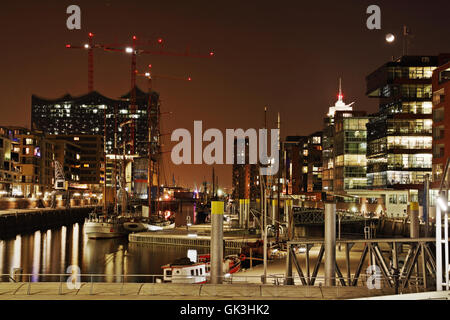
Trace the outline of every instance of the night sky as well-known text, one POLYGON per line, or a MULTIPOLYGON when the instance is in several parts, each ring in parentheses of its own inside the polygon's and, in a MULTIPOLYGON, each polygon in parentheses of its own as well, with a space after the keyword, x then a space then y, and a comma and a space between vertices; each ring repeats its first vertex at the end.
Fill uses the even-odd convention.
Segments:
MULTIPOLYGON (((78 1, 32 1, 3 2, 0 10, 1 66, 0 125, 30 126, 31 94, 54 99, 67 93, 81 95, 87 92, 87 52, 65 49, 65 44, 81 45, 87 42, 87 32, 93 32, 97 43, 129 42, 133 35, 146 40, 164 39, 166 50, 183 52, 188 45, 192 52, 207 54, 212 49, 216 53, 213 59, 142 55, 138 57, 138 68, 141 72, 151 62, 155 74, 193 77, 192 82, 162 79, 154 81, 154 89, 160 92, 162 100, 162 112, 171 111, 172 115, 163 117, 162 133, 170 133, 177 128, 186 128, 193 132, 193 120, 203 120, 204 130, 208 128, 260 128, 263 124, 263 107, 269 106, 268 125, 275 128, 276 112, 281 112, 282 135, 306 135, 322 129, 323 117, 337 98, 338 78, 342 76, 344 99, 347 103, 355 101, 355 110, 365 110, 371 113, 377 111, 377 101, 365 98, 365 76, 387 61, 402 54, 401 31, 404 24, 408 26, 414 35, 408 53, 433 55, 443 52, 450 52, 450 0, 344 1, 176 1, 100 0, 78 1), (74 3, 81 7, 81 30, 67 30, 66 25, 66 7, 74 3), (366 7, 374 3, 381 7, 381 30, 367 30, 366 25, 366 7), (394 33, 397 37, 395 44, 387 44, 384 39, 387 33, 394 33)), ((128 55, 97 50, 95 54, 95 89, 108 97, 116 98, 130 89, 130 59, 128 55)), ((211 167, 204 165, 172 165, 169 153, 164 153, 166 177, 169 183, 173 172, 177 181, 189 186, 200 185, 204 178, 211 180, 211 167)), ((221 165, 216 167, 221 187, 231 187, 231 165, 221 165)), ((164 151, 171 151, 170 134, 165 139, 164 151)), ((146 90, 145 79, 139 79, 137 85, 146 90)))

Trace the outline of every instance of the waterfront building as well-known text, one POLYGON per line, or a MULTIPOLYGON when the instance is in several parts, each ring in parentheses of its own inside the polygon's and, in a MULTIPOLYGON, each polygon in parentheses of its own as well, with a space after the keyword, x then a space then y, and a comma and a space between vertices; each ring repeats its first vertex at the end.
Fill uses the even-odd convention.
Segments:
POLYGON ((364 111, 336 111, 334 119, 333 156, 334 172, 333 190, 337 193, 347 193, 351 191, 366 189, 367 185, 366 169, 367 165, 366 154, 367 145, 366 140, 366 125, 369 119, 364 111))
POLYGON ((232 193, 232 197, 236 202, 240 199, 249 199, 252 201, 256 201, 256 199, 260 199, 260 195, 259 166, 258 164, 249 164, 249 139, 245 138, 243 142, 245 146, 245 151, 239 155, 237 151, 237 144, 241 139, 235 138, 234 141, 234 159, 232 167, 232 185, 233 189, 232 193), (242 164, 238 163, 238 159, 242 159, 244 163, 242 164))
POLYGON ((131 154, 131 144, 135 145, 135 155, 146 156, 148 148, 148 125, 151 123, 154 140, 158 140, 156 135, 159 106, 159 94, 153 91, 150 99, 148 94, 136 87, 136 114, 131 114, 129 107, 130 94, 123 95, 118 99, 111 99, 95 91, 76 97, 68 94, 56 99, 45 99, 32 94, 32 110, 31 121, 32 129, 37 129, 53 135, 106 135, 106 150, 108 154, 113 153, 115 132, 117 139, 117 144, 119 148, 126 142, 126 154, 131 154), (135 139, 131 141, 130 125, 119 126, 131 120, 135 122, 135 139), (151 100, 151 122, 148 116, 148 101, 151 100))
POLYGON ((438 64, 438 56, 404 56, 386 63, 367 76, 367 97, 379 98, 379 111, 370 120, 367 126, 367 152, 368 166, 367 171, 368 187, 372 189, 384 189, 389 188, 410 190, 410 201, 418 201, 418 195, 417 190, 421 188, 426 174, 431 174, 432 164, 432 88, 431 77, 438 64))
POLYGON ((318 200, 322 187, 321 183, 322 179, 322 147, 321 142, 322 136, 322 132, 316 132, 308 136, 287 136, 283 144, 283 180, 284 188, 283 193, 295 197, 293 198, 318 200))
POLYGON ((335 116, 336 112, 349 112, 353 110, 352 106, 354 102, 348 104, 344 103, 341 84, 341 79, 339 82, 339 88, 338 99, 335 104, 329 108, 329 112, 324 119, 324 128, 322 136, 322 149, 323 147, 322 156, 323 167, 322 172, 322 190, 325 192, 334 191, 335 163, 334 143, 335 127, 335 116))
POLYGON ((433 104, 432 110, 433 116, 433 141, 432 180, 432 189, 439 189, 441 184, 446 163, 450 157, 450 72, 450 55, 439 55, 439 67, 434 70, 432 78, 433 104))
POLYGON ((307 161, 308 151, 308 137, 304 136, 287 136, 283 144, 283 151, 284 165, 283 176, 284 184, 283 193, 289 195, 298 195, 307 191, 307 185, 308 165, 307 161))
MULTIPOLYGON (((47 137, 52 140, 59 141, 67 141, 67 146, 71 145, 78 149, 78 155, 77 159, 73 159, 77 169, 79 178, 76 180, 72 180, 71 184, 74 188, 87 189, 98 192, 102 190, 104 175, 104 160, 105 162, 104 152, 103 135, 81 135, 71 134, 67 135, 63 134, 57 135, 48 135, 47 137)), ((69 172, 65 169, 66 174, 69 172)))
POLYGON ((19 154, 19 162, 16 166, 20 172, 22 178, 13 185, 12 195, 31 197, 40 197, 53 190, 54 178, 54 169, 53 162, 55 159, 55 145, 53 141, 46 138, 42 132, 33 132, 29 131, 23 131, 16 135, 17 141, 16 149, 19 154))
POLYGON ((64 177, 68 188, 73 188, 78 186, 80 182, 80 160, 81 150, 80 146, 70 141, 62 139, 58 139, 60 137, 52 135, 54 136, 47 136, 47 138, 53 142, 54 146, 55 157, 55 161, 58 161, 62 168, 64 172, 64 177))
POLYGON ((323 168, 322 149, 322 131, 318 131, 308 136, 307 151, 307 162, 308 166, 307 179, 307 193, 320 193, 322 190, 322 172, 323 168))
POLYGON ((12 140, 8 133, 6 129, 0 127, 0 197, 6 196, 11 193, 12 187, 13 181, 14 183, 16 173, 15 172, 12 156, 13 150, 12 140))

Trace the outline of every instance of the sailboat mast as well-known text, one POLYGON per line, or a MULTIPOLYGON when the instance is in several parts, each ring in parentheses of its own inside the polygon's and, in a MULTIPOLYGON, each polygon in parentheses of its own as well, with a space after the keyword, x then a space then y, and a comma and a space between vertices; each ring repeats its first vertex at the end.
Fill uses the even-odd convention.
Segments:
POLYGON ((106 153, 107 155, 106 146, 107 143, 106 140, 107 133, 106 135, 107 130, 106 123, 106 114, 107 110, 105 107, 104 112, 104 135, 103 139, 104 149, 104 178, 103 196, 103 210, 105 214, 107 214, 106 197, 106 174, 107 164, 106 153))
POLYGON ((148 117, 148 213, 150 217, 151 215, 152 200, 151 193, 151 189, 153 177, 152 170, 152 162, 151 158, 152 154, 151 141, 152 137, 151 133, 152 129, 151 112, 152 107, 152 84, 151 69, 151 65, 149 65, 148 88, 148 96, 149 94, 148 101, 147 113, 148 117))
POLYGON ((275 224, 276 228, 276 240, 278 243, 279 239, 279 231, 280 211, 280 196, 281 182, 280 184, 281 178, 281 162, 282 164, 281 157, 282 154, 281 149, 281 140, 280 135, 281 125, 280 118, 280 114, 278 111, 278 118, 277 125, 279 134, 278 137, 278 150, 279 154, 278 159, 279 163, 278 167, 277 188, 277 211, 276 220, 277 220, 275 224))
POLYGON ((160 127, 160 123, 161 119, 160 114, 160 101, 158 101, 157 108, 157 138, 158 136, 157 143, 157 149, 158 147, 157 154, 157 163, 156 165, 157 173, 157 214, 159 217, 160 205, 160 162, 161 152, 160 147, 161 143, 160 138, 161 140, 160 127))
POLYGON ((117 190, 117 156, 118 152, 117 147, 117 105, 114 110, 114 157, 113 178, 113 182, 114 202, 114 213, 117 214, 118 212, 117 190))

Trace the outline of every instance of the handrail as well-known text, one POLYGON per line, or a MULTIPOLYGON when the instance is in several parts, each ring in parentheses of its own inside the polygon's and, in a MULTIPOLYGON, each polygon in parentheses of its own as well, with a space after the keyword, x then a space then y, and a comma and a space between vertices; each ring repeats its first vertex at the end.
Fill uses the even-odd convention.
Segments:
MULTIPOLYGON (((371 239, 336 239, 336 243, 377 243, 381 242, 390 243, 394 242, 397 243, 412 243, 431 242, 435 243, 437 239, 433 238, 373 238, 371 239)), ((320 244, 324 243, 324 238, 319 238, 315 240, 300 240, 288 241, 287 244, 289 245, 312 244, 320 244)))

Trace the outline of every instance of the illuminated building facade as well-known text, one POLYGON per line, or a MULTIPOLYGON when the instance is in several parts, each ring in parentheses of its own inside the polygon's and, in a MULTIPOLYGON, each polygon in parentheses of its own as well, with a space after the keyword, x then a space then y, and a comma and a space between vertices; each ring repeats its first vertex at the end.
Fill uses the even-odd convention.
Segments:
POLYGON ((344 103, 341 85, 340 81, 339 88, 338 99, 335 104, 336 105, 330 107, 328 113, 324 119, 324 128, 322 136, 322 145, 323 149, 322 156, 323 165, 322 174, 322 190, 325 192, 330 191, 334 191, 335 165, 334 140, 335 130, 335 118, 336 112, 348 112, 353 110, 352 106, 353 102, 348 105, 344 103))
MULTIPOLYGON (((110 99, 95 91, 88 94, 76 97, 66 95, 58 99, 45 99, 32 95, 32 110, 31 123, 32 129, 41 130, 52 135, 99 135, 104 136, 106 123, 106 147, 108 155, 113 152, 115 131, 117 134, 117 145, 119 149, 126 141, 126 153, 131 154, 131 142, 135 147, 135 154, 146 157, 148 148, 149 118, 147 113, 149 100, 149 95, 136 87, 136 113, 132 115, 129 109, 129 94, 124 95, 119 99, 110 99), (119 126, 132 119, 135 123, 135 141, 130 142, 130 125, 119 126)), ((159 93, 151 92, 151 123, 153 132, 157 129, 157 114, 159 106, 159 93)), ((155 141, 157 143, 157 134, 151 134, 155 141)))
POLYGON ((432 175, 432 187, 438 189, 441 183, 446 162, 450 157, 450 81, 450 54, 439 56, 439 67, 434 70, 432 79, 433 101, 433 152, 432 175))
POLYGON ((367 189, 366 165, 367 167, 366 153, 367 145, 366 141, 367 133, 366 125, 369 119, 364 111, 336 111, 334 119, 334 135, 333 139, 334 153, 334 173, 333 190, 338 193, 345 193, 356 190, 367 189))
POLYGON ((14 178, 15 174, 14 170, 14 166, 12 157, 13 149, 12 139, 9 135, 7 130, 3 128, 0 128, 0 197, 7 195, 11 193, 12 185, 15 179, 14 178))
MULTIPOLYGON (((381 66, 367 77, 367 97, 379 98, 379 112, 372 117, 367 126, 367 152, 368 164, 367 169, 368 187, 372 189, 390 188, 416 190, 421 188, 426 174, 430 174, 432 167, 432 88, 431 77, 438 64, 438 58, 434 56, 404 56, 381 66)), ((418 201, 413 194, 410 201, 418 201)))
POLYGON ((54 173, 53 162, 55 159, 55 145, 53 141, 45 138, 44 134, 35 132, 28 131, 14 136, 18 139, 16 147, 19 154, 19 162, 17 166, 21 174, 21 180, 13 185, 12 195, 30 197, 41 197, 47 192, 51 192, 53 188, 54 178, 54 173))

